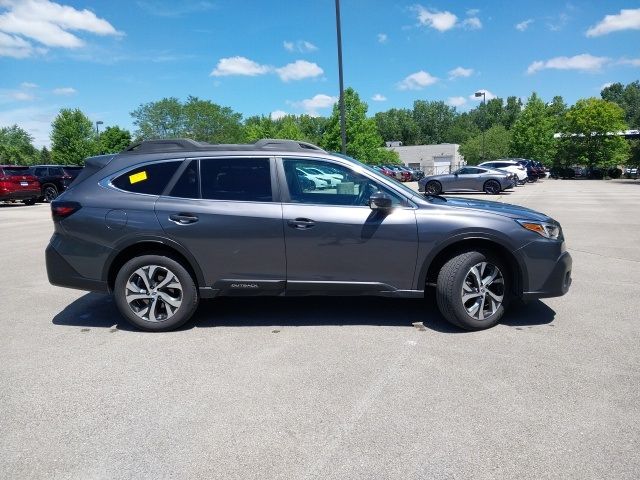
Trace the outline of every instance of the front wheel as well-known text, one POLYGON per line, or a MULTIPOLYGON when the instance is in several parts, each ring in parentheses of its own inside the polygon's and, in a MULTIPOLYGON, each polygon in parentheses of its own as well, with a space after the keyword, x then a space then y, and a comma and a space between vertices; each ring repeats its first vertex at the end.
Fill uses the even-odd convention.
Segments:
POLYGON ((158 255, 146 255, 131 259, 122 266, 117 275, 114 287, 115 302, 122 315, 131 323, 143 330, 152 331, 168 331, 178 328, 189 320, 197 308, 199 299, 196 285, 193 278, 183 265, 173 259, 158 255))
POLYGON ((489 328, 497 324, 503 316, 508 295, 509 281, 508 270, 500 260, 487 253, 471 251, 453 257, 443 266, 439 273, 436 288, 437 304, 442 314, 449 322, 467 330, 479 330, 489 328))

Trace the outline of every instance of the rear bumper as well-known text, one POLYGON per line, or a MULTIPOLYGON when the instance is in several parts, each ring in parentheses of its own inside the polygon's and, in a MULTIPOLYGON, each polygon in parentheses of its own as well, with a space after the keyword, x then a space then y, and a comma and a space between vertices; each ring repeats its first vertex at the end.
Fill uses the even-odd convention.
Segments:
POLYGON ((46 249, 45 253, 47 273, 49 282, 53 285, 69 288, 91 291, 107 293, 109 292, 108 286, 106 282, 96 280, 84 277, 75 270, 57 251, 51 244, 46 249))
POLYGON ((542 278, 537 278, 535 284, 540 285, 533 291, 523 292, 523 299, 527 300, 531 299, 557 297, 565 295, 568 291, 572 282, 572 256, 566 251, 561 253, 555 262, 550 267, 546 273, 542 278))
POLYGON ((15 191, 0 190, 0 201, 11 200, 22 200, 35 198, 40 196, 41 194, 40 190, 24 189, 26 190, 13 190, 15 191))

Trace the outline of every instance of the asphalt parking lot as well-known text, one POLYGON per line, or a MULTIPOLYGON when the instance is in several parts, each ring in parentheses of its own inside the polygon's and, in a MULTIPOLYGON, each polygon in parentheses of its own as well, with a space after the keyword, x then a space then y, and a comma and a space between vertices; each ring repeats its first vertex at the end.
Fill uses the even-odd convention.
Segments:
POLYGON ((205 302, 187 328, 171 333, 153 334, 134 331, 120 319, 109 297, 49 286, 45 273, 44 250, 52 231, 48 205, 0 207, 0 477, 16 479, 211 478, 230 479, 638 479, 640 473, 640 181, 560 181, 546 180, 497 197, 472 196, 519 204, 548 213, 562 223, 574 262, 572 287, 567 296, 532 303, 509 310, 502 325, 487 331, 466 334, 444 322, 433 305, 423 300, 325 298, 225 299, 205 302))

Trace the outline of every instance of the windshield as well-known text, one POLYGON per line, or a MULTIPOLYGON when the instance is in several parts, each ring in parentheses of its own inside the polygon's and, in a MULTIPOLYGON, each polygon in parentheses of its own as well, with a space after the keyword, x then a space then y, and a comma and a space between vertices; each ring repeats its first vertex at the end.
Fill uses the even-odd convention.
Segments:
MULTIPOLYGON (((379 171, 378 171, 370 165, 368 165, 357 160, 350 156, 339 153, 332 152, 331 154, 338 157, 346 159, 355 163, 363 167, 371 173, 377 178, 384 179, 382 180, 388 181, 389 177, 386 176, 379 171)), ((399 189, 405 192, 407 195, 414 196, 418 195, 418 192, 410 188, 399 182, 394 182, 394 186, 399 189)))

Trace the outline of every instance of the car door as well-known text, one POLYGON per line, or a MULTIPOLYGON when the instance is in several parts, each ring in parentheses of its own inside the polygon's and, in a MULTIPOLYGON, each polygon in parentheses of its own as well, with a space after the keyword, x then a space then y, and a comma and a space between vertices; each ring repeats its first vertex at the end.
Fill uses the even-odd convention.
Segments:
POLYGON ((301 292, 372 293, 396 289, 411 289, 416 261, 418 243, 415 211, 407 200, 378 181, 373 173, 325 159, 285 157, 278 160, 278 175, 283 191, 283 217, 287 262, 287 293, 301 292), (343 178, 336 186, 320 191, 304 188, 295 172, 297 168, 306 166, 315 167, 331 166, 343 178), (392 196, 394 208, 386 214, 371 209, 368 204, 369 196, 378 190, 392 196))
POLYGON ((247 294, 276 294, 284 291, 285 266, 284 235, 282 225, 282 208, 278 198, 277 185, 272 175, 275 160, 265 157, 239 157, 188 159, 166 191, 157 201, 155 208, 158 219, 167 235, 189 250, 200 266, 208 286, 221 290, 226 294, 238 293, 247 294))

